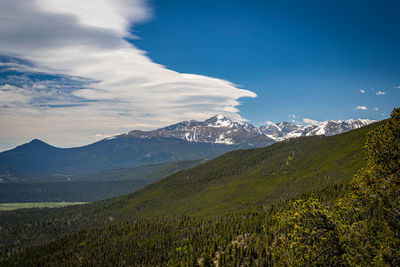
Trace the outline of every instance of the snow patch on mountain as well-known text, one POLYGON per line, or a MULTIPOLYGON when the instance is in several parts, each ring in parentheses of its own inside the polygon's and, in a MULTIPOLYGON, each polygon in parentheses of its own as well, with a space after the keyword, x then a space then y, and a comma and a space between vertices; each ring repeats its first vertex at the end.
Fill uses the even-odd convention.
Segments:
POLYGON ((308 119, 304 119, 304 125, 300 125, 288 122, 282 122, 276 123, 269 121, 259 128, 247 123, 233 121, 220 114, 218 114, 204 121, 198 121, 194 120, 182 122, 162 128, 150 131, 145 131, 133 130, 128 133, 129 136, 144 138, 153 138, 158 137, 183 139, 192 142, 199 142, 219 144, 234 145, 242 147, 260 147, 269 145, 276 142, 292 138, 303 136, 325 135, 327 136, 339 134, 367 125, 376 121, 365 119, 352 119, 344 121, 337 120, 319 121, 308 119))
POLYGON ((348 131, 362 127, 374 122, 374 120, 364 119, 357 119, 359 120, 350 119, 345 121, 337 120, 318 121, 309 119, 304 119, 303 121, 308 124, 304 125, 296 125, 292 123, 282 122, 277 124, 269 122, 267 122, 265 126, 260 127, 262 133, 272 138, 276 141, 280 141, 295 137, 306 136, 323 135, 330 136, 348 132, 348 131))

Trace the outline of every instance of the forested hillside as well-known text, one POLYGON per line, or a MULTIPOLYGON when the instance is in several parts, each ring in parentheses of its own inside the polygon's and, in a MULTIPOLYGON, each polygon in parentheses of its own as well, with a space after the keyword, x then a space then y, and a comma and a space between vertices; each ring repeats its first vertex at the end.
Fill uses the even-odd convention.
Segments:
POLYGON ((149 165, 145 165, 133 168, 123 168, 100 171, 86 174, 70 176, 66 178, 56 180, 47 178, 24 181, 16 182, 4 181, 0 182, 0 202, 8 203, 23 202, 46 202, 51 201, 88 202, 101 200, 122 195, 128 194, 140 189, 149 184, 183 169, 187 169, 203 162, 205 160, 189 160, 185 161, 177 161, 161 164, 149 165))
POLYGON ((356 171, 365 165, 363 146, 366 140, 366 133, 378 125, 374 124, 355 131, 333 137, 317 136, 292 139, 263 148, 233 151, 188 170, 181 171, 167 178, 159 181, 133 194, 119 199, 119 206, 113 209, 123 215, 128 213, 138 218, 166 215, 216 215, 222 212, 234 211, 258 204, 268 204, 293 197, 300 194, 305 194, 330 187, 342 185, 348 182, 356 171))
POLYGON ((210 266, 286 265, 291 266, 316 265, 333 266, 361 264, 396 265, 400 263, 399 213, 400 173, 400 109, 395 109, 389 120, 337 136, 300 138, 293 139, 264 148, 230 152, 191 169, 181 171, 129 195, 88 205, 58 209, 25 210, 0 213, 1 264, 9 266, 34 265, 55 265, 60 266, 83 265, 210 266))

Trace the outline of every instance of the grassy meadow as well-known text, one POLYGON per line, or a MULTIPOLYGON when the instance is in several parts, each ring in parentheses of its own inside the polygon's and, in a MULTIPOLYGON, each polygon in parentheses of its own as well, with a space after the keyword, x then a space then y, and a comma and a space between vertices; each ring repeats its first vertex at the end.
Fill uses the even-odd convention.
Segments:
POLYGON ((21 209, 34 208, 53 208, 69 206, 74 205, 78 205, 85 204, 88 202, 32 202, 28 203, 0 203, 0 211, 9 210, 21 209))

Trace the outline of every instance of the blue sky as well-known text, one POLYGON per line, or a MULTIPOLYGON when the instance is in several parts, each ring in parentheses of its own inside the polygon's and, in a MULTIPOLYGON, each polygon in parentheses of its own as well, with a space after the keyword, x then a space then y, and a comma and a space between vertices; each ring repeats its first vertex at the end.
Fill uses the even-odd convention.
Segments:
POLYGON ((274 121, 288 120, 288 114, 296 114, 298 118, 312 118, 318 120, 356 118, 360 117, 378 120, 388 116, 393 108, 400 103, 400 90, 392 87, 400 85, 400 1, 394 1, 172 1, 157 1, 153 1, 155 15, 153 20, 136 28, 136 34, 142 38, 133 42, 140 48, 146 51, 153 60, 178 71, 202 74, 226 79, 256 93, 258 98, 242 98, 241 114, 255 124, 264 123, 266 119, 274 121), (356 106, 365 106, 368 110, 355 110, 356 106), (386 91, 386 95, 376 96, 377 91, 386 91), (366 92, 361 94, 360 88, 366 92))
POLYGON ((135 129, 152 129, 189 119, 203 120, 217 113, 221 113, 235 120, 249 122, 258 126, 268 121, 294 121, 302 124, 304 119, 320 120, 335 119, 364 118, 379 120, 388 117, 392 109, 400 104, 400 48, 400 1, 242 1, 112 0, 19 0, 3 0, 0 4, 0 106, 0 151, 37 138, 58 146, 66 147, 87 144, 111 135, 135 129))

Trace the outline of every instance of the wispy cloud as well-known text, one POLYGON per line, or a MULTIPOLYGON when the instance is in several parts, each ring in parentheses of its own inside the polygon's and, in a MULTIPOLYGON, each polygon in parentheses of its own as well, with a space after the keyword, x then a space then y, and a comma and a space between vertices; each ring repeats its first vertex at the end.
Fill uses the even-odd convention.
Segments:
POLYGON ((152 16, 151 9, 144 0, 87 0, 83 1, 73 0, 3 0, 0 4, 0 16, 3 20, 0 26, 0 55, 11 56, 22 61, 1 61, 4 69, 22 72, 41 73, 68 77, 68 81, 77 80, 82 82, 79 86, 66 86, 62 80, 47 80, 52 86, 43 85, 45 89, 35 88, 41 79, 27 78, 34 82, 26 87, 9 80, 3 82, 3 86, 8 83, 9 89, 2 89, 0 97, 1 105, 8 107, 0 110, 0 120, 2 127, 0 139, 7 140, 14 137, 14 142, 39 137, 58 145, 73 145, 83 144, 98 139, 95 134, 107 135, 136 128, 149 129, 188 119, 204 119, 217 113, 221 113, 239 121, 245 120, 238 113, 239 99, 243 97, 256 97, 255 93, 245 90, 226 80, 200 75, 176 72, 154 62, 142 51, 126 40, 136 38, 132 34, 132 25, 145 22, 152 16), (58 105, 57 110, 50 105, 58 105), (76 102, 85 104, 75 106, 76 102))
POLYGON ((378 107, 374 107, 375 112, 376 111, 379 111, 379 108, 378 107))
POLYGON ((365 90, 361 89, 360 89, 360 91, 363 95, 365 92, 365 90))
POLYGON ((358 110, 367 110, 367 107, 365 106, 356 106, 355 109, 358 110))
POLYGON ((393 87, 399 89, 400 89, 400 85, 396 86, 393 87))
POLYGON ((288 117, 292 119, 295 119, 296 117, 296 115, 294 114, 288 114, 288 117))
POLYGON ((319 125, 321 124, 322 123, 316 120, 313 120, 308 118, 304 118, 303 121, 305 124, 318 125, 319 125))
POLYGON ((385 93, 387 92, 380 91, 376 92, 377 97, 378 96, 383 95, 387 94, 385 93))

